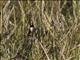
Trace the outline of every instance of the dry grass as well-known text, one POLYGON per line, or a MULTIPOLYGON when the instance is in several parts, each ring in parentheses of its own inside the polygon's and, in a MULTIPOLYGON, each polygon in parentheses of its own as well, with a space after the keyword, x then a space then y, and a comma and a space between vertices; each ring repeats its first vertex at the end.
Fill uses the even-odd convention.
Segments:
POLYGON ((12 1, 7 0, 9 1, 0 1, 0 43, 0 56, 1 60, 80 60, 80 6, 80 1, 66 1, 68 0, 62 1, 43 1, 45 0, 39 1, 36 0, 34 1, 27 0, 23 1, 12 1), (34 24, 33 31, 30 31, 31 26, 33 26, 30 24, 34 24))

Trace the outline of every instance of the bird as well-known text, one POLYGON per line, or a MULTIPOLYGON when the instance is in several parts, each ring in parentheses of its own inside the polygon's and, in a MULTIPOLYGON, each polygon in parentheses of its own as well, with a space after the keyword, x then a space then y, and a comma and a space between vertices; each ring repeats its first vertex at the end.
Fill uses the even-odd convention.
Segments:
POLYGON ((30 31, 33 32, 34 30, 34 25, 31 25, 30 27, 30 31))
POLYGON ((30 24, 28 35, 29 36, 33 36, 34 30, 35 32, 35 28, 32 21, 30 24))

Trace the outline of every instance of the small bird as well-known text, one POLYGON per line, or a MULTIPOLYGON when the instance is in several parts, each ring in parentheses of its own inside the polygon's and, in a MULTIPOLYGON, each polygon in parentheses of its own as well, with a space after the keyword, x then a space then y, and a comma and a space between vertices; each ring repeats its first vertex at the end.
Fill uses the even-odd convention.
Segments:
POLYGON ((34 25, 31 25, 30 27, 30 31, 33 32, 34 30, 34 25))
POLYGON ((34 32, 35 28, 32 22, 31 22, 28 34, 28 36, 32 36, 34 32))

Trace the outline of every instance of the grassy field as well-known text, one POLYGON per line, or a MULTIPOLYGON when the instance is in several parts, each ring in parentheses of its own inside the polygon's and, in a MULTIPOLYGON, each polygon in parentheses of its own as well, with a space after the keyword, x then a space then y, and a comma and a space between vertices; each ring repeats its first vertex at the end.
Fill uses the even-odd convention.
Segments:
POLYGON ((13 0, 14 1, 6 0, 1 0, 0 3, 0 60, 80 60, 80 1, 75 0, 70 1, 64 0, 65 1, 55 0, 33 0, 35 1, 29 0, 19 0, 21 1, 13 0))

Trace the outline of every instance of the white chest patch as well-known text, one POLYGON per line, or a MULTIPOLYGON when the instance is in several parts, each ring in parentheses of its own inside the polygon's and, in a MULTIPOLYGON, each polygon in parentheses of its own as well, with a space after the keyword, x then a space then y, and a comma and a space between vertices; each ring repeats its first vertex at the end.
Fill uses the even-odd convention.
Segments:
POLYGON ((32 27, 30 27, 30 31, 32 32, 34 28, 32 27))

